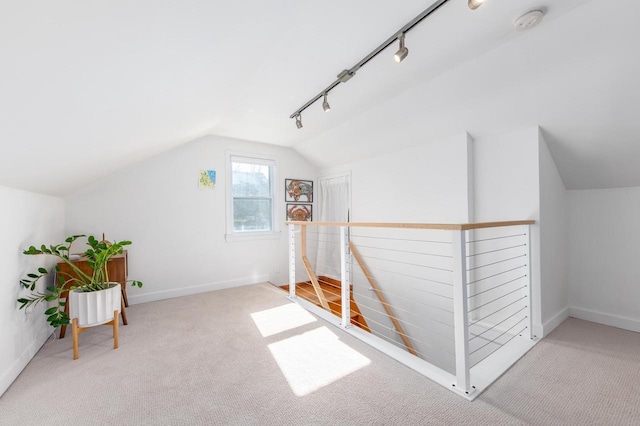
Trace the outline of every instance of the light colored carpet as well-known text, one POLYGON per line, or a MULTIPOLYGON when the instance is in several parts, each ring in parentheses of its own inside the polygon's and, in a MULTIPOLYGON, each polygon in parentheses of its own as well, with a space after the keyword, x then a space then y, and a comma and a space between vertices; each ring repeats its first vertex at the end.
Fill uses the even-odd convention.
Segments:
POLYGON ((256 285, 132 306, 127 311, 130 325, 121 327, 120 348, 113 351, 110 327, 96 327, 80 335, 80 360, 72 361, 71 337, 47 343, 0 400, 0 424, 5 425, 380 425, 445 425, 459 424, 490 425, 522 424, 543 425, 640 425, 640 334, 573 319, 567 320, 526 355, 497 382, 473 402, 466 401, 330 325, 307 314, 286 300, 282 291, 268 284, 256 285))

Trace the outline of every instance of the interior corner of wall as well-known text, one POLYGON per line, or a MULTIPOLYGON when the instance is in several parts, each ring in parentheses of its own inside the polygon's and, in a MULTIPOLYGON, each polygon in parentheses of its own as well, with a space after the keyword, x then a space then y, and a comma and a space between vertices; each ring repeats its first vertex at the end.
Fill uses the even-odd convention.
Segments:
MULTIPOLYGON (((545 321, 543 323, 540 327, 540 334, 534 333, 539 337, 545 337, 552 331, 569 317, 569 306, 567 305, 554 314, 552 317, 545 321)), ((536 328, 534 324, 534 332, 536 328)))

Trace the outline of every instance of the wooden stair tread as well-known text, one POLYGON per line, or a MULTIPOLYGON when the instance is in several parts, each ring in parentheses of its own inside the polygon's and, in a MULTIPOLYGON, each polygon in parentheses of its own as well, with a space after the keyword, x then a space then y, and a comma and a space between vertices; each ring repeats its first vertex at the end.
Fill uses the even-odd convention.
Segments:
MULTIPOLYGON (((325 276, 320 276, 318 279, 319 284, 329 305, 330 310, 334 315, 341 316, 342 301, 341 292, 341 281, 336 280, 325 276)), ((314 288, 310 281, 296 283, 296 294, 297 296, 310 302, 317 306, 322 307, 314 288)), ((368 332, 371 332, 357 304, 351 295, 350 305, 351 315, 351 323, 356 326, 368 332)), ((279 287, 288 292, 289 290, 289 285, 283 285, 279 287)))

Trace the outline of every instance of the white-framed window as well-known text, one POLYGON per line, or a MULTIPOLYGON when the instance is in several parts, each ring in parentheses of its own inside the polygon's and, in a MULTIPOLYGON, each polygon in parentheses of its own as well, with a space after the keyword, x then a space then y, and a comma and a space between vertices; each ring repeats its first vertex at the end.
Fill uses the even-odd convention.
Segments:
POLYGON ((276 162, 274 158, 265 157, 257 155, 237 153, 227 153, 227 188, 228 192, 227 209, 228 214, 227 227, 227 238, 255 236, 270 236, 280 231, 276 217, 276 199, 274 185, 276 178, 276 162))

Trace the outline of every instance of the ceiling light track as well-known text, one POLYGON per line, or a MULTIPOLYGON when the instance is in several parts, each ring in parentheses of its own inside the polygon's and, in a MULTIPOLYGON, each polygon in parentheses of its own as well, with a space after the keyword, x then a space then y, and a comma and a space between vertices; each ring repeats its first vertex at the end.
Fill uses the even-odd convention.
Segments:
POLYGON ((298 109, 290 115, 290 118, 296 118, 297 127, 301 129, 301 115, 304 110, 323 97, 324 99, 323 105, 326 101, 326 97, 329 92, 341 83, 345 83, 354 76, 359 69, 392 44, 398 41, 400 45, 400 50, 394 55, 397 59, 399 53, 402 57, 399 62, 407 56, 408 50, 404 44, 405 34, 425 19, 434 12, 441 6, 449 0, 438 0, 405 25, 377 47, 356 64, 349 68, 344 70, 339 73, 336 80, 298 109))

